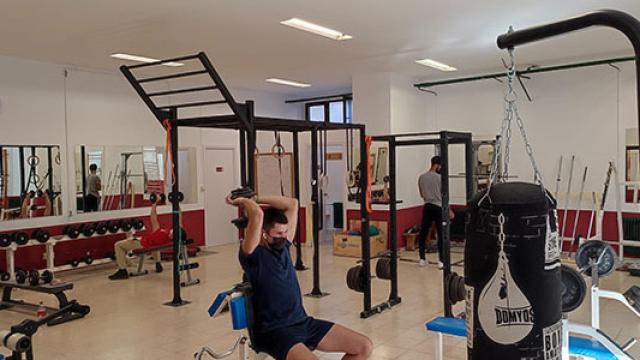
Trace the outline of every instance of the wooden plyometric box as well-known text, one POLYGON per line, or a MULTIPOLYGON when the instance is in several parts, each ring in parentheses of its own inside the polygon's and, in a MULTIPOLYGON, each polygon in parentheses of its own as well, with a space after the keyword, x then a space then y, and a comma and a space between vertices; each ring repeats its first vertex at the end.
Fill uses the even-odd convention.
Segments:
MULTIPOLYGON (((362 255, 362 243, 361 236, 357 235, 347 235, 347 233, 342 233, 334 235, 334 240, 333 255, 340 256, 355 257, 360 258, 362 255)), ((387 250, 387 241, 388 237, 387 226, 387 222, 383 221, 371 221, 370 225, 379 229, 380 235, 370 236, 370 253, 372 257, 387 250)), ((351 220, 349 223, 349 230, 360 230, 360 222, 356 220, 351 220)))

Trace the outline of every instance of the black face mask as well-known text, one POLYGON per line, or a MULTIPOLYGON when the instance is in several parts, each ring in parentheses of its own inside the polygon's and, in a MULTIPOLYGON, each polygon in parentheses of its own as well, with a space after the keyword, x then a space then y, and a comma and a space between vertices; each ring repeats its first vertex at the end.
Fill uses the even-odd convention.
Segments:
POLYGON ((277 251, 284 249, 287 241, 288 241, 288 239, 284 237, 274 237, 271 242, 268 243, 269 247, 274 250, 279 250, 277 251))

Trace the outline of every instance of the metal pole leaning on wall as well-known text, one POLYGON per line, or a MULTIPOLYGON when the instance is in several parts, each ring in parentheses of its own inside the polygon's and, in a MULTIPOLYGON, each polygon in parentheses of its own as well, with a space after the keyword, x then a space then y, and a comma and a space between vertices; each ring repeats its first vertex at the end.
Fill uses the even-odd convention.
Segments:
POLYGON ((446 131, 441 131, 440 136, 441 177, 442 205, 442 261, 444 265, 443 270, 443 276, 444 312, 446 317, 452 317, 452 306, 447 293, 447 279, 451 272, 450 241, 449 197, 449 161, 448 157, 449 135, 446 131))
POLYGON ((24 147, 20 145, 19 150, 20 170, 20 177, 21 195, 27 191, 26 187, 25 186, 25 164, 24 151, 24 147))
POLYGON ((367 199, 368 181, 368 160, 366 138, 365 130, 362 126, 359 130, 360 146, 360 207, 361 219, 362 265, 364 273, 365 281, 363 296, 363 311, 360 315, 362 319, 371 316, 371 280, 370 257, 369 215, 368 210, 366 205, 367 199))
POLYGON ((300 174, 299 167, 300 163, 299 154, 299 134, 297 130, 292 133, 293 137, 293 146, 294 168, 294 195, 298 202, 298 220, 296 230, 295 242, 296 250, 296 258, 295 269, 299 271, 307 270, 303 263, 302 256, 301 242, 300 225, 300 174))
POLYGON ((171 169, 172 190, 171 188, 172 199, 171 203, 172 207, 173 250, 172 256, 173 286, 173 298, 171 302, 165 303, 165 305, 176 307, 188 304, 191 302, 181 299, 180 277, 179 260, 181 241, 186 241, 186 239, 181 239, 180 222, 180 207, 178 199, 179 187, 179 154, 178 131, 179 131, 177 119, 177 109, 173 108, 170 112, 169 121, 171 125, 171 149, 172 165, 171 169))

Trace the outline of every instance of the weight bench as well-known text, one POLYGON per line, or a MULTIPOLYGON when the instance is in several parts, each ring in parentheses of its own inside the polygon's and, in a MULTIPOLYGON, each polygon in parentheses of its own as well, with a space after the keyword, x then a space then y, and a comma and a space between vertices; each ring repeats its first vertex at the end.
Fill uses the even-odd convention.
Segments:
MULTIPOLYGON (((626 359, 630 360, 634 359, 616 346, 614 342, 601 332, 595 329, 582 325, 572 324, 564 321, 563 326, 564 338, 568 337, 569 343, 568 350, 568 354, 582 356, 593 359, 601 360, 607 360, 626 359), (595 340, 571 336, 568 336, 568 332, 574 332, 592 336, 595 340), (614 353, 618 353, 617 357, 614 353)), ((444 335, 460 337, 466 337, 466 321, 463 319, 443 317, 438 317, 426 323, 426 330, 437 333, 438 337, 436 343, 436 360, 440 360, 444 359, 443 350, 443 339, 444 335)), ((563 356, 563 360, 568 360, 568 357, 563 356)), ((563 344, 563 352, 566 351, 563 344)))
POLYGON ((239 360, 249 360, 250 349, 257 353, 256 359, 262 359, 266 358, 266 354, 259 352, 254 345, 252 328, 253 320, 253 311, 250 300, 251 296, 251 287, 249 283, 247 282, 237 285, 232 289, 219 293, 208 310, 210 317, 215 317, 228 310, 231 314, 232 326, 233 330, 241 331, 246 330, 246 334, 242 332, 234 344, 234 345, 225 351, 217 353, 208 347, 202 347, 200 351, 194 354, 194 360, 200 360, 205 359, 205 354, 215 359, 223 359, 233 354, 239 348, 239 360))
MULTIPOLYGON (((137 270, 128 275, 132 277, 148 275, 148 270, 143 269, 146 256, 151 253, 164 251, 173 249, 173 243, 168 243, 166 244, 135 249, 129 252, 130 256, 138 258, 137 270)), ((181 253, 184 257, 183 262, 180 266, 179 271, 186 271, 187 275, 187 281, 181 282, 181 286, 184 287, 195 285, 200 283, 200 279, 192 279, 191 270, 199 267, 199 263, 190 263, 188 257, 187 246, 193 243, 193 239, 187 239, 181 246, 181 253)), ((155 259, 158 263, 162 259, 155 259)))
MULTIPOLYGON (((38 304, 29 303, 25 301, 12 299, 13 288, 15 288, 27 291, 32 291, 51 295, 55 296, 59 304, 59 308, 54 308, 46 307, 48 313, 56 312, 66 307, 76 301, 69 301, 64 292, 73 289, 73 283, 68 282, 53 284, 43 284, 36 286, 31 286, 28 284, 20 284, 12 282, 0 282, 0 288, 2 288, 2 300, 0 304, 0 310, 9 309, 13 307, 21 307, 26 309, 35 313, 39 306, 38 304)), ((81 311, 67 311, 62 316, 54 317, 46 323, 49 327, 85 317, 90 311, 90 306, 80 306, 73 309, 81 309, 81 311)))

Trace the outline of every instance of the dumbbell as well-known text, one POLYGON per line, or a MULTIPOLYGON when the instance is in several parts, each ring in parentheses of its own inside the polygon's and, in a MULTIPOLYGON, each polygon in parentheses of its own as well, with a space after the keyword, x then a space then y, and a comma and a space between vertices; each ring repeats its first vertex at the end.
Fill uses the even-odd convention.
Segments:
POLYGON ((15 279, 18 284, 24 284, 26 280, 28 275, 27 274, 24 270, 20 269, 16 269, 15 274, 15 279))
POLYGON ((37 286, 41 284, 48 284, 52 282, 54 277, 52 272, 48 270, 46 270, 41 273, 36 270, 32 270, 29 272, 28 279, 28 283, 32 286, 37 286))
POLYGON ((82 259, 85 264, 90 265, 94 262, 94 259, 88 251, 86 255, 83 259, 82 259))
POLYGON ((134 229, 136 230, 140 230, 144 228, 144 222, 139 218, 135 218, 130 220, 134 229))
POLYGON ((244 216, 242 216, 231 220, 231 222, 238 230, 245 229, 248 225, 248 218, 244 216))
POLYGON ((76 226, 72 225, 68 225, 63 228, 63 234, 73 239, 77 238, 80 234, 80 232, 78 228, 76 226))
POLYGON ((12 235, 13 241, 14 242, 18 245, 25 245, 27 244, 29 240, 29 236, 27 233, 23 232, 17 232, 12 235))
POLYGON ((132 222, 127 219, 124 219, 120 220, 120 227, 124 232, 130 231, 133 225, 132 222))
POLYGON ((49 240, 50 236, 49 232, 43 229, 35 229, 32 233, 31 237, 35 239, 39 242, 41 243, 45 243, 49 240))
POLYGON ((234 200, 238 198, 253 198, 256 194, 254 190, 250 187, 242 187, 244 188, 239 188, 231 191, 231 199, 234 200))
POLYGON ((84 223, 79 226, 78 230, 86 237, 90 237, 95 233, 96 229, 96 225, 93 223, 84 223))
POLYGON ((120 223, 117 221, 109 221, 107 225, 109 233, 117 233, 120 229, 120 223))
POLYGON ((71 259, 73 260, 68 260, 67 263, 73 267, 74 267, 74 268, 79 266, 80 262, 78 259, 71 259))
POLYGON ((104 235, 105 234, 108 232, 108 224, 105 222, 99 222, 101 223, 97 223, 95 229, 96 234, 100 235, 104 235))
POLYGON ((9 281, 11 277, 9 273, 7 272, 0 272, 0 281, 5 282, 9 281))
POLYGON ((159 195, 155 193, 151 193, 150 196, 150 202, 153 204, 160 202, 165 202, 166 198, 165 194, 163 193, 159 194, 159 195))
MULTIPOLYGON (((177 198, 179 203, 183 201, 184 199, 184 194, 182 192, 178 192, 177 198)), ((169 202, 173 202, 173 193, 169 193, 168 198, 169 202)))
POLYGON ((0 248, 2 248, 10 246, 12 242, 12 236, 8 234, 4 233, 5 234, 0 234, 0 248))

